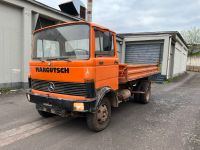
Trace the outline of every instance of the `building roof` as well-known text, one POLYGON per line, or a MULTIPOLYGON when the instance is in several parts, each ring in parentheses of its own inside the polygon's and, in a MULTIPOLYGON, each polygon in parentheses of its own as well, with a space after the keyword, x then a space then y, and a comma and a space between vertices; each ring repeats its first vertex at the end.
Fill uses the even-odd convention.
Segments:
POLYGON ((57 13, 59 14, 67 17, 76 21, 83 20, 81 18, 72 16, 72 15, 67 14, 59 10, 44 4, 36 0, 27 0, 27 2, 31 3, 31 4, 39 6, 44 8, 50 11, 54 11, 52 12, 57 13))
POLYGON ((188 44, 187 43, 182 36, 178 31, 161 31, 159 32, 143 32, 129 33, 119 33, 118 36, 122 38, 126 37, 127 36, 133 36, 148 35, 158 35, 165 34, 169 34, 175 37, 177 35, 182 41, 185 45, 187 48, 188 46, 188 44))

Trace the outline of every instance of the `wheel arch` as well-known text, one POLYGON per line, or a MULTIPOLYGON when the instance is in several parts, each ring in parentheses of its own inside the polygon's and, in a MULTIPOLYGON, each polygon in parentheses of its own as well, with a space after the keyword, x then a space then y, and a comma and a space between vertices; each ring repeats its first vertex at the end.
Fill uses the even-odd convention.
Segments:
POLYGON ((104 97, 108 97, 112 107, 118 107, 118 99, 115 91, 109 87, 104 87, 102 88, 97 90, 97 100, 96 107, 100 104, 104 97))

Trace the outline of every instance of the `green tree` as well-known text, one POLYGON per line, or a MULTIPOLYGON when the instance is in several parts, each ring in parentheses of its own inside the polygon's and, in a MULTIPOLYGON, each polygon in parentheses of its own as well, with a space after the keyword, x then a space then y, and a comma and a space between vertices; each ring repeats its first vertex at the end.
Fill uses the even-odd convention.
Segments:
POLYGON ((193 27, 192 29, 186 31, 182 31, 181 33, 183 37, 188 44, 189 48, 189 55, 195 55, 197 52, 197 54, 200 53, 200 28, 193 27))

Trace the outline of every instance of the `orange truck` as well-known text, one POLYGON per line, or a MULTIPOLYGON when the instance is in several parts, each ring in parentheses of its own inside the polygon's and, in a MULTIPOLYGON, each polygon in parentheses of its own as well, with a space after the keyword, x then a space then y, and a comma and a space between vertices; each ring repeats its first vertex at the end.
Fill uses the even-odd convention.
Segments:
POLYGON ((82 116, 86 117, 88 128, 97 132, 106 128, 109 124, 111 120, 111 109, 114 107, 119 107, 120 102, 133 101, 145 104, 149 102, 151 91, 151 84, 149 77, 160 72, 157 64, 134 65, 128 64, 119 64, 119 60, 117 54, 116 37, 116 33, 106 28, 93 23, 83 22, 70 22, 47 27, 35 31, 33 37, 33 42, 32 59, 30 62, 29 89, 26 94, 29 101, 36 104, 36 108, 40 115, 44 117, 50 117, 56 115, 64 117, 73 116, 82 116))

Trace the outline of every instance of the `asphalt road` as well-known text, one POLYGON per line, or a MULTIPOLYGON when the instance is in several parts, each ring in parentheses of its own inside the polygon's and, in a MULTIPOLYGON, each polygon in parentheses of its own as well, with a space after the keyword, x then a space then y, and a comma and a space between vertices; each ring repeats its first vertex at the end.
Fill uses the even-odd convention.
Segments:
POLYGON ((166 84, 153 84, 152 93, 152 99, 150 103, 146 105, 143 105, 135 103, 124 103, 112 111, 112 121, 109 127, 104 131, 97 133, 92 132, 88 130, 84 118, 69 119, 56 117, 48 119, 44 119, 39 116, 35 110, 35 106, 27 101, 23 93, 13 94, 4 96, 0 96, 0 149, 5 150, 21 150, 25 149, 32 150, 64 150, 118 150, 200 150, 200 73, 189 73, 178 81, 166 84))

